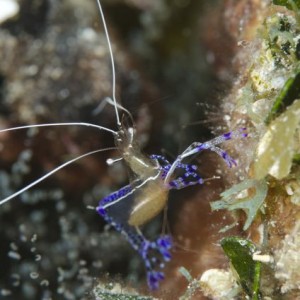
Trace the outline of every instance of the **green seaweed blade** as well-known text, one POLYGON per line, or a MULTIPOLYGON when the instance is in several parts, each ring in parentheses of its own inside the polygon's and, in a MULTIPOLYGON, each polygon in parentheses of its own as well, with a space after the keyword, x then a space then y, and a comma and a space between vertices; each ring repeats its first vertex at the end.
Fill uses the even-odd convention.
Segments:
POLYGON ((275 101, 271 110, 266 120, 266 123, 269 124, 275 117, 279 115, 284 111, 286 107, 292 104, 293 104, 294 100, 300 98, 300 72, 298 72, 295 76, 288 79, 285 84, 275 101))
POLYGON ((262 299, 259 289, 260 289, 260 280, 261 262, 254 261, 252 257, 255 252, 257 251, 257 247, 253 243, 248 240, 238 237, 231 236, 233 237, 227 237, 221 240, 221 245, 224 251, 230 260, 231 263, 237 273, 239 277, 239 281, 246 294, 251 297, 252 300, 257 300, 262 299))

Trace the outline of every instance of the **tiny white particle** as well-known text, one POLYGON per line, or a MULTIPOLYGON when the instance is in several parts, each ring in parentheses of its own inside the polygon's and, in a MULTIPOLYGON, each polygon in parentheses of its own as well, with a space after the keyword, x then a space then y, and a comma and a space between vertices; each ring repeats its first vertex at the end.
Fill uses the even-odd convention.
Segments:
POLYGON ((40 254, 37 254, 35 257, 35 261, 40 261, 42 257, 40 254))
POLYGON ((40 275, 36 272, 32 272, 31 271, 30 276, 32 279, 37 279, 39 276, 40 275))
POLYGON ((12 294, 13 293, 9 290, 5 289, 1 289, 0 291, 0 295, 4 296, 8 296, 12 294))
POLYGON ((0 20, 0 23, 2 23, 7 20, 17 15, 19 11, 19 6, 17 2, 18 1, 10 0, 1 0, 0 20))
POLYGON ((18 248, 16 244, 14 243, 10 243, 10 248, 15 251, 19 249, 18 248))
POLYGON ((34 234, 31 239, 31 242, 35 242, 37 239, 37 234, 34 234))
POLYGON ((20 260, 21 259, 21 255, 18 253, 14 251, 9 251, 8 254, 9 257, 16 260, 20 260))
POLYGON ((49 286, 49 281, 45 279, 41 281, 40 284, 42 286, 49 286))

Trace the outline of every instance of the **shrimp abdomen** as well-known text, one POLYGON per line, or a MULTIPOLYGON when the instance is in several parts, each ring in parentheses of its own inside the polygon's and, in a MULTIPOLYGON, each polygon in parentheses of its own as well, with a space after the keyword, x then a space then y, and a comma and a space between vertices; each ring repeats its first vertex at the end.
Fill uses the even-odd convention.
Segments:
POLYGON ((166 205, 168 198, 168 191, 165 187, 161 181, 155 181, 153 182, 149 182, 141 191, 141 192, 135 200, 135 203, 129 217, 128 223, 132 226, 140 226, 146 223, 150 220, 156 216, 163 210, 166 205))

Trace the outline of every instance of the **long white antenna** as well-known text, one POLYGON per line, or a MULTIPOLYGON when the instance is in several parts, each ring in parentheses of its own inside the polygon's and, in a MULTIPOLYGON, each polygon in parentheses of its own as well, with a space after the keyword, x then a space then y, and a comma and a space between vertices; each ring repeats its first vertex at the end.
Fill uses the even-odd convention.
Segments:
POLYGON ((36 185, 40 182, 44 180, 53 174, 66 166, 71 164, 76 161, 85 157, 96 153, 111 150, 116 148, 114 147, 109 147, 111 148, 107 148, 95 150, 84 154, 68 161, 57 167, 43 176, 36 180, 31 183, 13 194, 0 201, 0 206, 19 195, 36 185))
POLYGON ((101 0, 97 0, 97 2, 99 10, 103 25, 105 34, 107 40, 109 51, 111 61, 112 73, 112 96, 114 104, 116 114, 117 124, 120 128, 121 125, 118 110, 117 106, 116 93, 116 84, 115 71, 115 67, 112 49, 111 46, 111 44, 108 32, 104 15, 100 1, 101 0))
POLYGON ((101 126, 89 123, 81 122, 68 122, 66 123, 51 123, 39 124, 29 125, 14 127, 3 129, 0 130, 0 133, 10 131, 24 129, 42 127, 63 126, 80 126, 93 127, 98 129, 103 130, 110 132, 115 135, 118 133, 108 128, 101 126))

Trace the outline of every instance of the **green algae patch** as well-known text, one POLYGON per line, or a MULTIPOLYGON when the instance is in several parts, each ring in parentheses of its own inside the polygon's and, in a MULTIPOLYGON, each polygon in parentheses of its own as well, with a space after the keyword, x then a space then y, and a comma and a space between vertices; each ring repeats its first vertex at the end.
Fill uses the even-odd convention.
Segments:
POLYGON ((286 107, 292 104, 295 99, 300 99, 300 72, 298 72, 295 76, 288 79, 285 84, 283 88, 276 99, 266 120, 266 123, 269 124, 272 119, 282 113, 286 107))
POLYGON ((291 10, 300 9, 300 0, 273 0, 273 4, 277 5, 284 6, 289 9, 291 10))
POLYGON ((240 183, 225 191, 221 195, 222 199, 211 203, 212 210, 226 209, 230 211, 233 210, 242 209, 246 213, 247 217, 246 221, 243 228, 245 231, 249 228, 257 214, 258 210, 263 210, 263 204, 265 199, 267 195, 268 188, 267 183, 263 180, 257 181, 259 180, 249 179, 240 183), (248 191, 250 189, 254 191, 250 193, 248 191))
POLYGON ((257 155, 253 166, 254 172, 254 177, 259 180, 269 174, 277 179, 281 179, 287 176, 290 172, 295 152, 296 144, 295 136, 300 120, 300 101, 296 100, 293 104, 286 109, 281 115, 271 122, 266 132, 259 142, 257 150, 257 155))
POLYGON ((261 262, 253 260, 253 256, 258 250, 257 248, 251 241, 238 237, 231 236, 233 237, 227 237, 221 240, 221 245, 225 253, 228 257, 239 278, 239 282, 246 294, 253 300, 257 300, 261 299, 260 288, 261 262))

